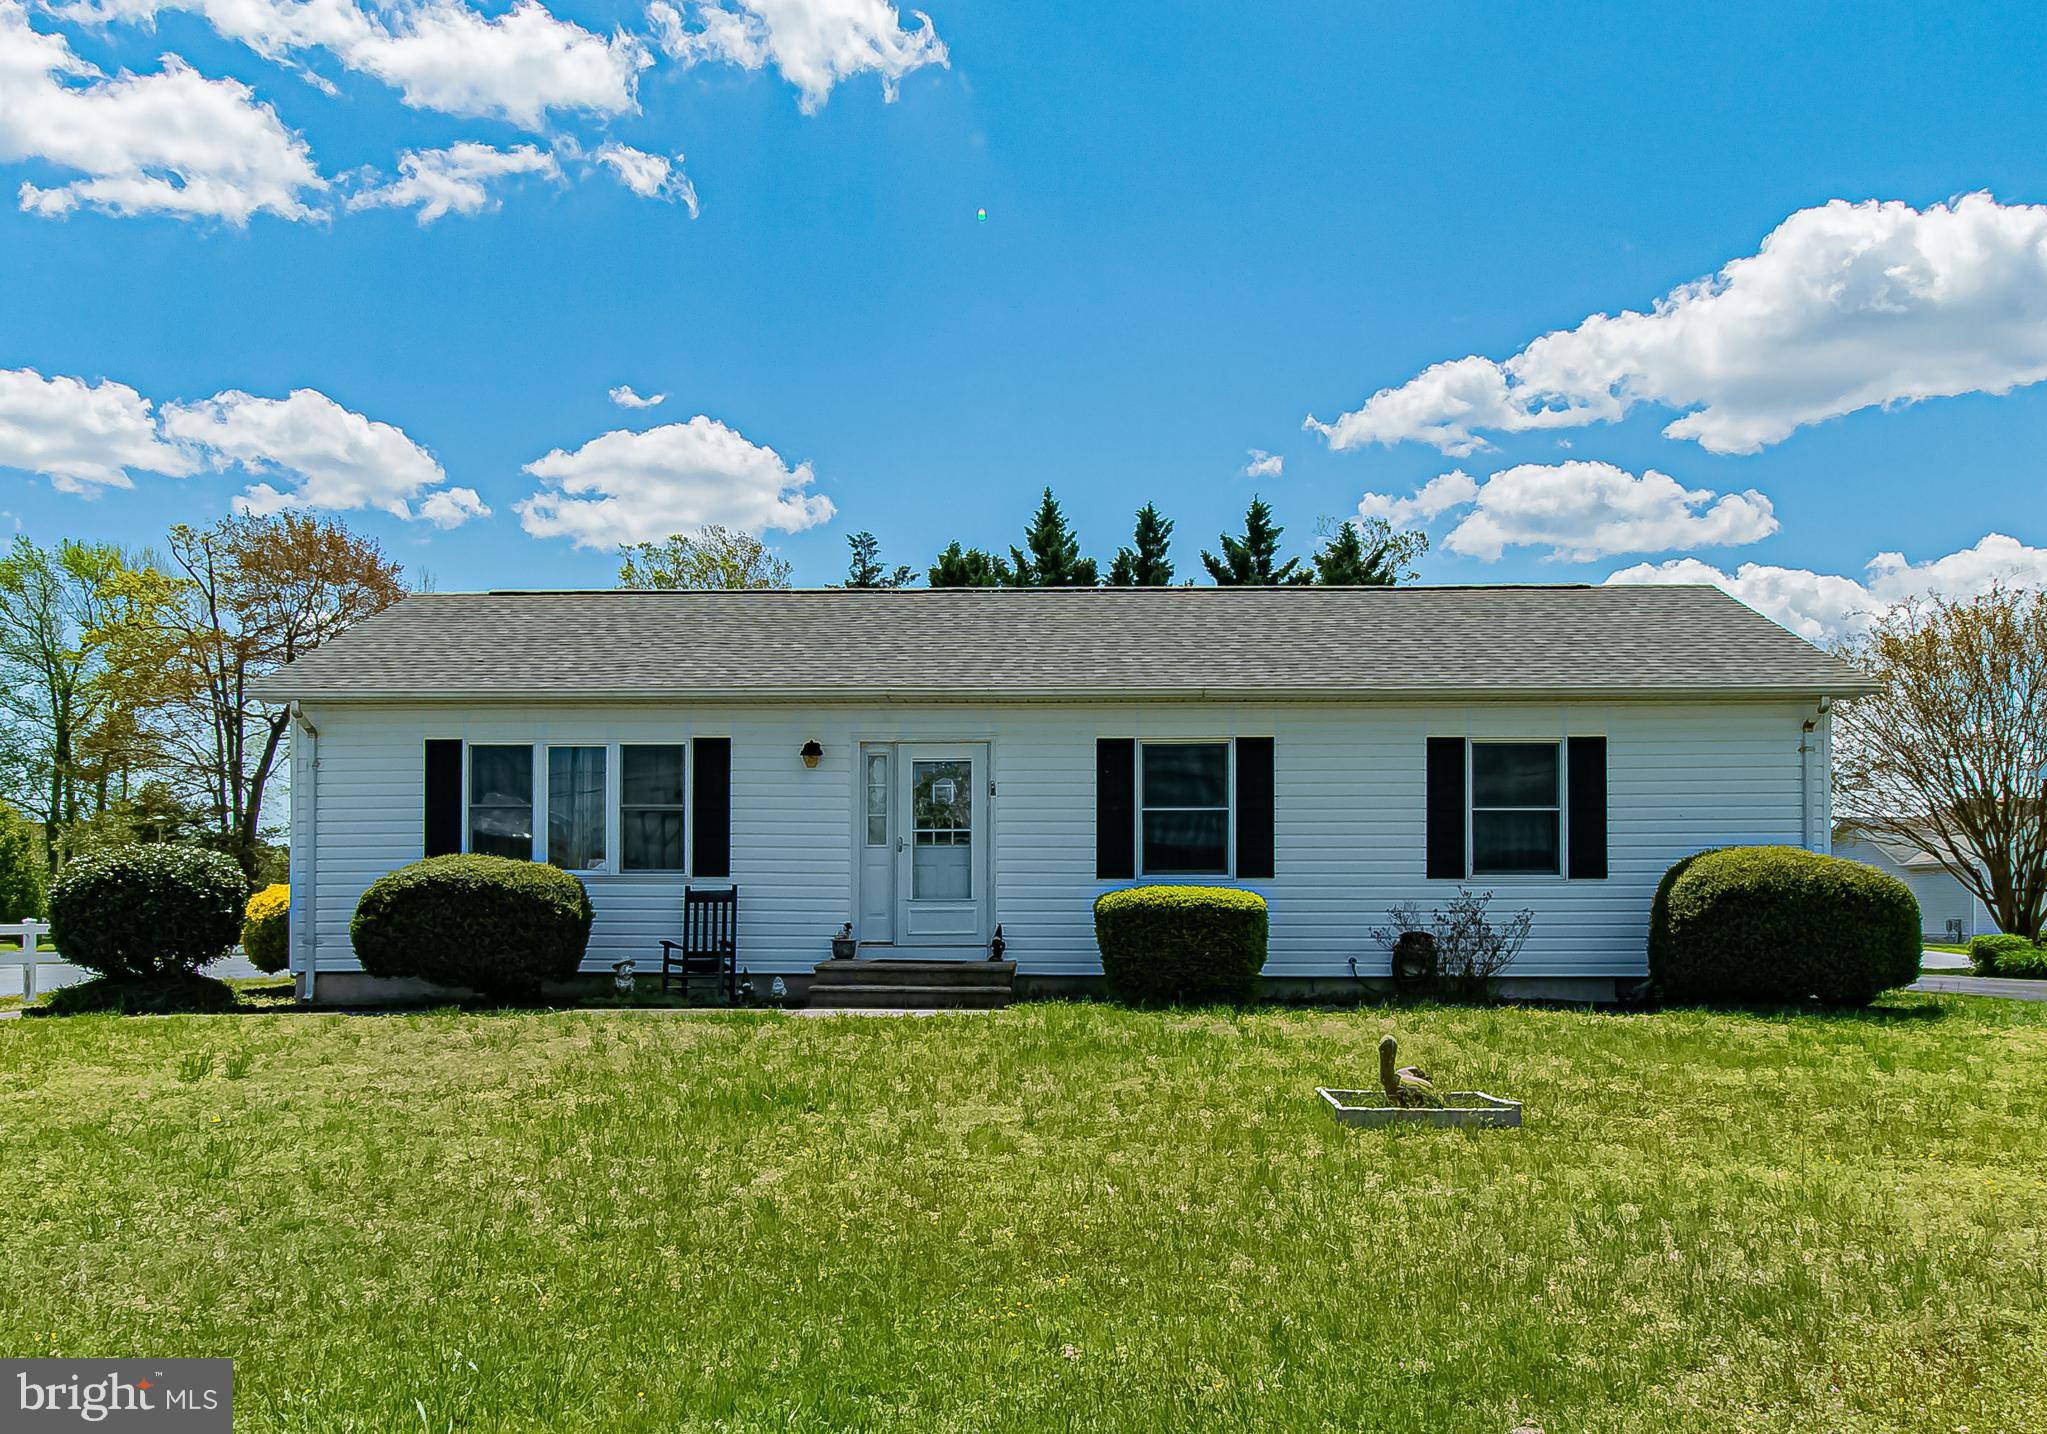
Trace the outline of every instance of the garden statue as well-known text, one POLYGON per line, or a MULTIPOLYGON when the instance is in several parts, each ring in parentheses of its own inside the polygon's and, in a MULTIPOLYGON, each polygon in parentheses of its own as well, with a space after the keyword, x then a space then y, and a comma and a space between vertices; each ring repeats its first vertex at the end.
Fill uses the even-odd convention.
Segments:
POLYGON ((1397 1040, 1389 1033, 1381 1041, 1379 1046, 1381 1083, 1388 1098, 1399 1106, 1438 1105, 1442 1103, 1425 1073, 1412 1066, 1396 1068, 1397 1040))

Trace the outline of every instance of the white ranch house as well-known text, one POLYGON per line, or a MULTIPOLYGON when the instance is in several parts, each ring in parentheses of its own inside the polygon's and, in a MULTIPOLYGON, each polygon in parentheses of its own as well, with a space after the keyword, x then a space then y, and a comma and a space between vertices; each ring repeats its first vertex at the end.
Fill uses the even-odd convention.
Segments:
POLYGON ((1829 848, 1830 701, 1868 690, 1853 670, 1711 587, 1525 587, 490 593, 413 595, 272 677, 263 695, 292 704, 292 965, 310 999, 347 1002, 380 994, 355 963, 347 927, 360 894, 379 875, 434 852, 472 849, 558 862, 583 877, 597 912, 585 970, 631 958, 654 970, 689 886, 739 889, 738 960, 760 986, 778 974, 798 991, 847 922, 866 956, 981 959, 999 927, 1023 988, 1053 989, 1100 974, 1090 909, 1100 892, 1144 880, 1248 886, 1271 904, 1269 982, 1335 988, 1386 970, 1368 931, 1399 900, 1436 901, 1465 883, 1535 912, 1534 934, 1509 983, 1525 992, 1606 998, 1643 975, 1649 901, 1669 863, 1704 846, 1763 842, 1829 848))

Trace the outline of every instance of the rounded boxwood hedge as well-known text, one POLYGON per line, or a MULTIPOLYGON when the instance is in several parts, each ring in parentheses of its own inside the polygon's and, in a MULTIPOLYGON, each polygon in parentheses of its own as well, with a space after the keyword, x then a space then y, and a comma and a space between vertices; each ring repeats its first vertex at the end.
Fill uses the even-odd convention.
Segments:
POLYGON ((582 962, 594 915, 587 892, 577 877, 549 865, 478 854, 432 857, 390 873, 374 882, 359 901, 350 929, 354 950, 365 971, 376 977, 413 977, 446 986, 467 988, 493 998, 530 1000, 538 996, 543 982, 569 980, 582 962))
POLYGON ((224 853, 168 844, 101 848, 71 859, 53 882, 49 896, 52 938, 65 961, 111 977, 131 979, 194 971, 224 954, 238 940, 248 883, 240 867, 224 853))
POLYGON ((268 974, 280 973, 288 964, 288 923, 290 888, 288 884, 278 883, 266 887, 251 897, 246 906, 241 935, 241 943, 245 957, 258 969, 268 974))
POLYGON ((1921 954, 1920 911, 1909 889, 1898 879, 1863 864, 1787 846, 1723 848, 1686 857, 1669 869, 1659 885, 1652 907, 1648 956, 1652 983, 1662 999, 1678 1002, 1819 1003, 1856 1006, 1917 978, 1921 954))
POLYGON ((1259 976, 1267 955, 1268 913, 1264 899, 1252 891, 1206 886, 1147 885, 1104 893, 1094 904, 1095 929, 1108 991, 1117 999, 1135 1004, 1249 1003, 1257 997, 1259 976))

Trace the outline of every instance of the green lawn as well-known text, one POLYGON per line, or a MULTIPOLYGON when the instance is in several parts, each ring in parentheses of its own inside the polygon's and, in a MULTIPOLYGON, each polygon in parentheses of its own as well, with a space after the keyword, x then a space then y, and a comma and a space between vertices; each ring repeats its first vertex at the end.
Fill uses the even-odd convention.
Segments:
POLYGON ((1909 994, 1866 1016, 1630 1015, 1515 1009, 1156 1015, 1057 1004, 912 1020, 632 1012, 32 1019, 0 1021, 0 1208, 8 1212, 0 1353, 235 1355, 239 1430, 1134 1429, 1225 1427, 1462 1430, 2013 1430, 2047 1425, 2047 1006, 1909 994), (1397 1026, 1407 1056, 1442 1077, 1527 1101, 1525 1129, 1491 1133, 1347 1131, 1323 1114, 1311 1087, 1367 1081, 1380 1034, 1397 1026))

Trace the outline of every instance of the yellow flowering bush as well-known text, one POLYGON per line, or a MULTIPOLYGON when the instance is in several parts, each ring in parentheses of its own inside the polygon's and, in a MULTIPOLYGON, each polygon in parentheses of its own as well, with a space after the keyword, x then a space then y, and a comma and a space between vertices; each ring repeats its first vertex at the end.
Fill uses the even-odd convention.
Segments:
POLYGON ((290 891, 287 884, 279 883, 264 888, 248 900, 241 936, 241 943, 247 959, 260 970, 274 974, 285 969, 288 963, 288 920, 290 891))

